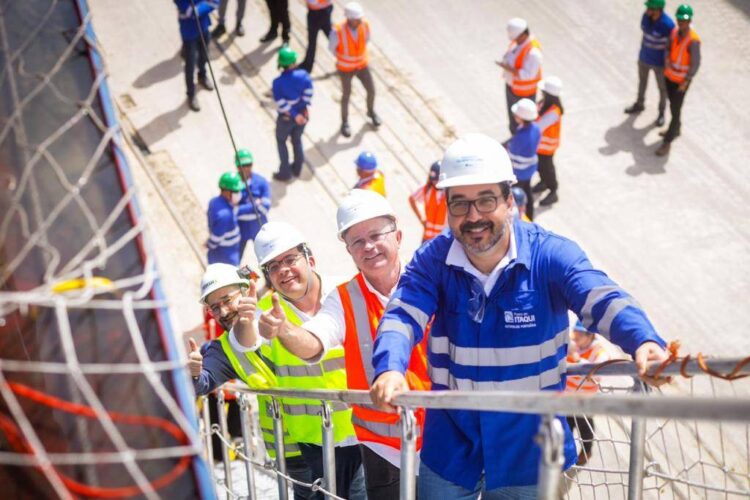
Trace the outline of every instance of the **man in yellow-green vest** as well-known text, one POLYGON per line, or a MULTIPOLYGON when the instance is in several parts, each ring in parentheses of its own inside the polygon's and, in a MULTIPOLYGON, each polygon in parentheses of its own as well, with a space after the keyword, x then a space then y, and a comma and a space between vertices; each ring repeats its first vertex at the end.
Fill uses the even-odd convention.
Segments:
MULTIPOLYGON (((259 389, 277 387, 277 379, 269 363, 256 350, 236 349, 235 333, 248 331, 250 336, 255 329, 253 320, 257 304, 254 282, 241 278, 235 267, 229 264, 217 263, 207 267, 201 282, 201 302, 206 305, 216 321, 224 329, 224 333, 217 339, 204 344, 200 349, 191 339, 188 363, 196 395, 206 395, 229 380, 240 379, 252 388, 259 389)), ((284 438, 287 472, 292 478, 310 484, 314 478, 295 440, 290 436, 286 420, 284 420, 284 438)), ((258 396, 262 431, 267 453, 275 459, 273 421, 266 416, 265 409, 270 403, 270 398, 258 396)), ((307 500, 314 497, 310 489, 294 484, 294 500, 307 500)))
MULTIPOLYGON (((294 324, 300 325, 314 316, 318 311, 327 292, 335 287, 337 280, 323 279, 315 272, 315 260, 302 234, 290 224, 272 221, 265 224, 256 236, 253 246, 267 284, 273 290, 259 301, 258 309, 263 311, 275 308, 294 324)), ((331 349, 319 363, 311 365, 290 353, 276 338, 260 346, 260 352, 274 372, 278 387, 294 389, 319 389, 342 390, 347 388, 344 352, 342 347, 331 349)), ((351 423, 351 409, 343 403, 331 402, 335 446, 336 480, 336 495, 353 499, 365 498, 364 478, 358 441, 351 423)), ((282 413, 291 437, 296 441, 315 478, 323 476, 322 432, 321 427, 321 403, 317 400, 283 398, 282 413)), ((239 342, 250 346, 253 342, 239 342)))

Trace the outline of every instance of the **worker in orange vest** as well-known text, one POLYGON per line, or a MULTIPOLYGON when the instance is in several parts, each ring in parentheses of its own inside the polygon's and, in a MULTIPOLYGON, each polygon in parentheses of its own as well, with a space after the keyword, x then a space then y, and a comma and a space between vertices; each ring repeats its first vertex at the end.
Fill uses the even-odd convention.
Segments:
POLYGON ((358 180, 353 189, 363 189, 373 191, 385 197, 386 195, 384 174, 378 168, 377 158, 371 152, 363 151, 359 155, 355 161, 357 170, 358 180))
POLYGON ((506 29, 510 44, 501 61, 495 61, 503 70, 503 74, 506 84, 506 96, 509 124, 511 135, 515 134, 518 125, 514 119, 511 108, 516 102, 525 97, 534 99, 537 92, 537 85, 542 77, 542 60, 541 45, 530 33, 527 22, 520 18, 513 18, 508 21, 506 29))
MULTIPOLYGON (((597 334, 588 331, 579 320, 570 333, 570 340, 567 359, 567 364, 601 363, 610 359, 609 353, 597 334)), ((581 440, 582 446, 575 465, 583 466, 591 457, 595 429, 593 416, 574 415, 566 417, 571 430, 577 429, 581 440)), ((579 376, 568 376, 566 382, 565 392, 576 392, 595 393, 599 391, 599 377, 587 378, 579 376)))
POLYGON ((691 26, 693 15, 693 8, 685 3, 678 7, 676 13, 677 27, 672 30, 666 55, 664 74, 666 81, 666 89, 670 105, 671 119, 668 129, 660 133, 663 137, 663 142, 656 152, 659 157, 669 154, 671 142, 680 135, 681 121, 681 110, 687 90, 699 67, 701 58, 700 50, 701 40, 691 26))
POLYGON ((437 161, 432 164, 426 184, 420 187, 409 196, 409 202, 412 209, 423 226, 423 243, 437 236, 443 229, 446 224, 447 216, 447 207, 444 190, 437 189, 436 185, 439 179, 440 161, 437 161))
POLYGON ((537 122, 542 134, 537 151, 538 159, 538 172, 541 180, 532 189, 532 193, 539 193, 549 190, 548 194, 540 202, 540 206, 550 206, 558 201, 557 189, 558 185, 553 157, 560 143, 561 118, 564 111, 560 98, 562 83, 558 77, 552 76, 541 81, 539 86, 542 91, 542 98, 537 106, 539 115, 537 122))
MULTIPOLYGON (((265 338, 278 338, 287 350, 310 363, 318 362, 329 349, 340 345, 344 347, 348 389, 369 389, 373 377, 372 350, 378 325, 391 293, 395 288, 403 270, 399 255, 402 233, 398 228, 394 210, 385 198, 370 191, 354 189, 341 203, 337 211, 338 236, 344 243, 359 271, 355 277, 339 286, 326 297, 318 314, 300 326, 293 325, 282 315, 273 310, 262 314, 259 321, 259 334, 265 338)), ((399 414, 380 411, 373 405, 353 405, 352 425, 361 444, 368 500, 388 500, 399 497, 400 477, 400 433, 399 414)), ((426 345, 421 341, 412 352, 405 378, 411 390, 429 390, 430 384, 427 372, 426 345)), ((425 410, 421 408, 415 411, 417 426, 417 449, 421 449, 425 410)))
POLYGON ((340 77, 342 86, 341 115, 342 120, 341 133, 346 138, 351 137, 351 129, 348 119, 348 110, 352 80, 355 76, 362 82, 367 94, 367 115, 371 120, 374 127, 378 127, 382 122, 374 110, 375 92, 374 82, 368 64, 367 45, 370 39, 370 25, 364 18, 362 6, 356 2, 351 2, 345 5, 345 13, 346 21, 337 25, 330 33, 329 40, 329 48, 336 58, 336 67, 340 77))

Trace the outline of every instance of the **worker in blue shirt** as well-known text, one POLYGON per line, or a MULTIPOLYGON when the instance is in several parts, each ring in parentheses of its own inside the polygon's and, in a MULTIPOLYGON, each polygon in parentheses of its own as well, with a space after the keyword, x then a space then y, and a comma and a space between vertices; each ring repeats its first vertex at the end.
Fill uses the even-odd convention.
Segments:
MULTIPOLYGON (((498 142, 482 134, 470 134, 455 141, 446 151, 437 188, 446 190, 450 234, 446 231, 421 247, 406 268, 380 322, 373 352, 374 382, 371 391, 372 401, 381 409, 395 411, 392 397, 408 389, 404 374, 414 345, 420 342, 434 314, 427 344, 432 390, 560 391, 564 390, 568 333, 568 309, 573 310, 588 329, 602 334, 634 357, 640 373, 644 377, 648 361, 668 359, 663 342, 635 300, 599 270, 593 268, 583 251, 572 241, 549 232, 535 224, 513 220, 511 185, 515 180, 508 155, 498 142)), ((535 498, 540 449, 534 440, 542 421, 539 415, 462 410, 427 409, 418 485, 420 499, 485 498, 535 498)), ((565 432, 565 468, 576 460, 576 447, 565 418, 558 418, 565 432)))
POLYGON ((280 170, 272 175, 274 179, 280 181, 287 181, 300 176, 304 159, 304 151, 302 145, 302 137, 309 115, 308 110, 313 94, 313 85, 309 73, 303 69, 296 67, 297 53, 285 45, 278 52, 278 66, 282 71, 281 75, 274 79, 272 86, 273 96, 277 106, 278 114, 276 125, 276 138, 280 161, 280 170), (288 151, 286 141, 291 137, 294 156, 294 160, 290 168, 288 151))
POLYGON ((197 61, 198 79, 199 84, 207 90, 212 91, 215 87, 206 72, 206 66, 208 59, 206 48, 209 46, 210 36, 209 26, 211 21, 209 15, 218 5, 218 0, 173 0, 177 6, 182 48, 181 54, 184 61, 184 66, 188 105, 193 111, 200 111, 200 106, 195 93, 195 73, 197 61))
POLYGON ((526 216, 533 221, 534 209, 534 201, 531 180, 534 174, 538 169, 538 157, 537 152, 541 138, 541 130, 535 121, 538 117, 537 105, 530 99, 523 98, 510 107, 514 118, 518 126, 514 134, 507 144, 508 151, 512 164, 513 172, 517 180, 517 185, 527 194, 526 216))
POLYGON ((268 181, 260 174, 253 172, 254 156, 248 149, 242 148, 236 151, 235 164, 247 188, 243 189, 238 212, 238 218, 240 229, 240 256, 242 256, 247 242, 254 240, 259 230, 268 221, 268 212, 271 206, 271 195, 268 181))
POLYGON ((208 221, 209 236, 207 244, 208 248, 208 264, 223 263, 238 266, 241 258, 240 249, 240 230, 238 219, 239 206, 244 185, 240 176, 237 172, 225 172, 220 178, 219 184, 220 194, 210 200, 207 213, 208 221))
POLYGON ((628 114, 637 114, 644 110, 645 95, 649 72, 653 71, 656 78, 659 94, 658 116, 655 125, 660 127, 664 125, 665 121, 664 113, 667 99, 665 78, 663 73, 664 67, 665 52, 667 48, 670 33, 675 26, 673 19, 664 12, 665 0, 647 0, 645 4, 646 10, 641 19, 641 27, 643 34, 638 63, 638 93, 636 102, 624 111, 628 114))

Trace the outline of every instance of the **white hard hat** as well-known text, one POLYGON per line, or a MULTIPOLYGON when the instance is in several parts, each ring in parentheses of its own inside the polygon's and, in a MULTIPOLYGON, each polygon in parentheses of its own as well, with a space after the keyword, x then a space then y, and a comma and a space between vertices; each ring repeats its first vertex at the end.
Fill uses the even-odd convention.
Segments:
POLYGON ((223 287, 231 285, 242 285, 249 286, 249 281, 241 277, 238 273, 237 268, 231 265, 223 263, 215 263, 207 266, 201 281, 200 287, 201 289, 200 302, 205 304, 208 296, 213 292, 223 287))
POLYGON ((519 18, 511 18, 507 23, 506 28, 508 37, 511 41, 515 39, 525 31, 529 27, 525 19, 519 18))
POLYGON ((563 86, 562 82, 560 78, 555 76, 549 76, 539 82, 539 86, 541 90, 553 96, 560 96, 563 86))
POLYGON ((262 266, 277 256, 306 242, 304 236, 293 226, 285 222, 271 221, 263 225, 257 234, 254 240, 254 249, 258 263, 262 266))
POLYGON ((371 190, 353 189, 341 202, 337 210, 337 223, 339 239, 343 239, 343 233, 348 229, 357 223, 383 216, 390 216, 395 218, 395 212, 386 198, 371 190))
POLYGON ((439 181, 436 187, 440 189, 457 186, 486 184, 505 182, 515 183, 516 180, 508 154, 499 142, 483 134, 474 133, 465 135, 452 143, 446 151, 441 163, 439 181))
POLYGON ((525 98, 518 101, 512 105, 511 110, 513 114, 526 121, 535 121, 538 117, 538 111, 536 103, 530 99, 525 98))
POLYGON ((344 9, 346 18, 356 20, 362 18, 364 13, 361 5, 357 2, 350 2, 346 4, 344 9))

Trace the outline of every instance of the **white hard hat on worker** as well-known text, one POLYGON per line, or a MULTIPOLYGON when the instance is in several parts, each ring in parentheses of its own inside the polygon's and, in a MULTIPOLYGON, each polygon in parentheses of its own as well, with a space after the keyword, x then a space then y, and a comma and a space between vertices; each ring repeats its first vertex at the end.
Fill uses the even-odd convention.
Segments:
POLYGON ((358 20, 362 19, 364 14, 362 6, 357 2, 350 2, 345 5, 344 10, 345 16, 347 19, 358 20))
POLYGON ((222 262, 208 265, 201 280, 201 292, 200 300, 208 309, 214 318, 224 330, 229 331, 243 314, 247 314, 239 310, 240 306, 247 309, 248 305, 254 311, 256 298, 254 285, 251 281, 240 276, 236 267, 222 262), (242 293, 244 289, 249 289, 247 294, 242 293))
POLYGON ((310 288, 313 275, 314 260, 307 246, 305 236, 288 222, 272 221, 264 224, 256 236, 254 243, 254 248, 257 260, 262 269, 268 285, 289 300, 295 301, 304 297, 310 288))
POLYGON ((536 120, 538 117, 538 111, 536 103, 530 99, 524 98, 515 103, 511 107, 511 112, 521 120, 529 122, 536 120))
POLYGON ((507 22, 506 29, 509 40, 514 40, 528 29, 527 21, 521 18, 512 18, 507 22))

